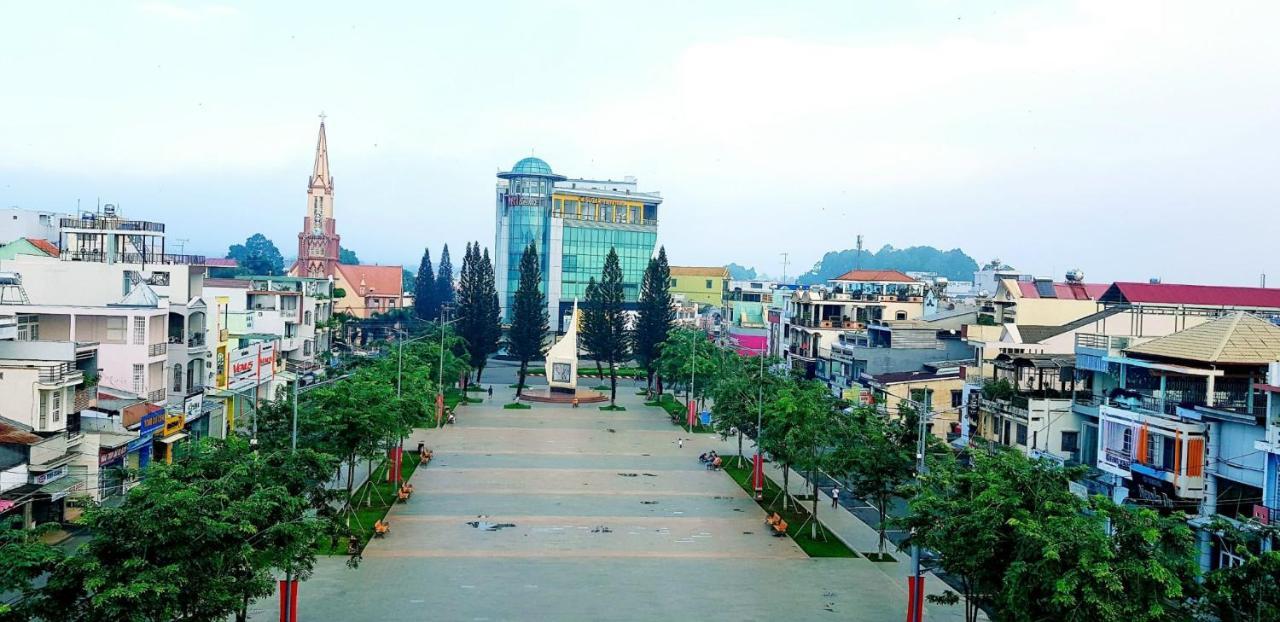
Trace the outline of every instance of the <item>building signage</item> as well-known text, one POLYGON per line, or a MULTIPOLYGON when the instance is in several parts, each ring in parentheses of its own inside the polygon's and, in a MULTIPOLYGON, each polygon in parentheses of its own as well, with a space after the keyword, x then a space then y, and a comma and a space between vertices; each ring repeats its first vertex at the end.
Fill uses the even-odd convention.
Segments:
POLYGON ((83 491, 85 489, 85 485, 83 481, 78 481, 73 484, 64 490, 51 493, 50 498, 51 501, 57 501, 68 496, 73 492, 83 491))
POLYGON ((139 431, 139 436, 149 436, 157 430, 163 427, 165 422, 165 410, 161 407, 155 407, 144 415, 141 419, 139 431))
POLYGON ((509 207, 524 206, 539 207, 542 205, 544 197, 537 195, 508 194, 506 197, 506 205, 509 207))
POLYGON ((771 324, 781 324, 781 314, 780 310, 774 309, 770 309, 768 312, 768 322, 771 324))
POLYGON ((64 465, 37 475, 33 477, 33 483, 37 485, 44 485, 58 480, 67 475, 67 467, 64 465))
POLYGON ((228 390, 237 391, 256 386, 264 379, 271 378, 274 373, 275 342, 254 345, 231 353, 231 363, 230 378, 228 382, 228 390))
POLYGON ((163 437, 168 437, 183 430, 186 420, 184 416, 180 415, 171 415, 166 416, 164 426, 161 435, 163 437))
POLYGON ((99 454, 99 467, 101 467, 120 460, 125 456, 129 449, 128 445, 123 445, 99 454))
POLYGON ((186 397, 184 401, 184 413, 188 418, 192 418, 200 414, 203 407, 203 393, 197 393, 197 394, 186 397))
POLYGON ((1265 526, 1270 524, 1273 516, 1273 510, 1266 505, 1258 504, 1253 505, 1253 518, 1259 522, 1260 524, 1265 526))

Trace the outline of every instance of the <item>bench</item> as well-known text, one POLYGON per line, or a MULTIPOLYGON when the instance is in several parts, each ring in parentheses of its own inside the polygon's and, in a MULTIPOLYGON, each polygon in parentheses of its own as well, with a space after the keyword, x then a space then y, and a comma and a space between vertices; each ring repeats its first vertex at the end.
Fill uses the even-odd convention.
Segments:
POLYGON ((374 523, 374 537, 380 538, 383 537, 389 533, 389 523, 383 520, 379 520, 374 523))
POLYGON ((787 532, 788 524, 785 520, 781 520, 771 525, 774 537, 781 537, 785 536, 787 532))

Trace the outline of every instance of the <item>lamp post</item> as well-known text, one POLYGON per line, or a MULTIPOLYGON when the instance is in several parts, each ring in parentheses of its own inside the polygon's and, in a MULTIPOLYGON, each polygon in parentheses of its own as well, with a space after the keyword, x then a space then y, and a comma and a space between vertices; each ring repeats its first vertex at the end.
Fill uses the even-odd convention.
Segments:
POLYGON ((445 329, 448 325, 455 323, 462 318, 458 318, 451 321, 445 320, 452 308, 451 304, 447 303, 441 306, 439 319, 440 329, 440 339, 437 393, 436 401, 437 415, 437 426, 440 425, 440 421, 443 411, 443 372, 445 341, 446 334, 445 329))

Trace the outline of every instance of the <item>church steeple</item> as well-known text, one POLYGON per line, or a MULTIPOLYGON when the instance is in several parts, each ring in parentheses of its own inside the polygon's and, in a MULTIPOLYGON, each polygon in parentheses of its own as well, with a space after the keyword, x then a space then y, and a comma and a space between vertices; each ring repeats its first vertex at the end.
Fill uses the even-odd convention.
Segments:
POLYGON ((312 174, 309 180, 309 189, 321 188, 331 194, 333 187, 333 180, 330 173, 324 120, 325 116, 322 112, 312 174))

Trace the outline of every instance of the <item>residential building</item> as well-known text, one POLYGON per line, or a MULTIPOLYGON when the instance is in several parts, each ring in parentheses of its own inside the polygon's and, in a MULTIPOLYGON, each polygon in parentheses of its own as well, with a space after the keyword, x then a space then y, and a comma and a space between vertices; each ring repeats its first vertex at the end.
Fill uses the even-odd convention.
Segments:
POLYGON ((663 200, 657 192, 640 191, 635 177, 626 177, 622 180, 574 179, 555 173, 545 161, 530 156, 517 162, 510 171, 499 173, 496 185, 494 267, 503 323, 509 322, 514 294, 518 286, 520 257, 532 241, 538 248, 552 331, 563 332, 574 302, 583 299, 590 278, 600 279, 606 257, 612 248, 617 252, 623 279, 624 298, 627 308, 634 308, 645 269, 655 250, 659 208, 663 200))
MULTIPOLYGON (((888 372, 866 377, 865 382, 876 402, 894 413, 905 399, 919 404, 930 414, 928 426, 934 434, 945 440, 952 439, 960 435, 959 423, 962 413, 966 368, 972 361, 939 361, 922 365, 917 369, 909 371, 888 372)), ((854 390, 851 395, 860 395, 862 391, 854 390)))
POLYGON ((25 255, 43 257, 52 257, 56 258, 59 254, 59 250, 55 244, 45 239, 37 238, 18 238, 8 243, 0 245, 0 260, 13 259, 20 255, 25 255))
POLYGON ((829 358, 819 360, 816 376, 827 381, 834 391, 839 392, 860 383, 865 384, 868 378, 889 373, 906 373, 918 370, 924 365, 932 362, 972 358, 972 349, 961 337, 960 321, 953 316, 944 316, 937 319, 899 320, 873 320, 862 330, 842 331, 831 345, 829 358))
POLYGON ((1051 456, 1063 461, 1087 462, 1093 457, 1089 449, 1096 440, 1096 429, 1088 429, 1072 408, 1073 396, 1088 391, 1087 384, 1076 377, 1074 357, 1069 355, 1006 353, 998 356, 994 362, 995 374, 983 382, 977 408, 970 410, 976 436, 1017 449, 1033 456, 1051 456))
POLYGON ((830 281, 830 288, 816 286, 794 292, 789 301, 783 339, 787 341, 786 359, 810 377, 822 377, 830 382, 831 349, 845 331, 865 330, 868 324, 881 319, 900 320, 918 319, 924 315, 926 285, 898 271, 883 270, 853 270, 830 281))
POLYGON ((724 307, 728 293, 729 283, 729 274, 726 268, 718 266, 707 267, 687 266, 670 266, 670 274, 669 291, 674 295, 683 296, 686 300, 702 305, 718 308, 724 307))
MULTIPOLYGON (((1077 402, 1077 410, 1096 409, 1098 419, 1097 468, 1112 478, 1102 478, 1101 486, 1110 486, 1112 496, 1159 508, 1179 509, 1201 517, 1191 522, 1200 528, 1215 514, 1232 519, 1252 515, 1259 500, 1264 500, 1269 454, 1258 450, 1259 442, 1266 446, 1269 409, 1268 373, 1280 356, 1280 327, 1254 314, 1238 311, 1172 334, 1142 342, 1113 337, 1079 340, 1078 352, 1090 360, 1085 378, 1091 385, 1089 400, 1077 402)), ((1201 566, 1212 569, 1225 560, 1211 537, 1201 532, 1201 566)))
POLYGON ((84 437, 80 429, 80 411, 94 404, 98 379, 97 344, 92 342, 58 341, 19 341, 15 339, 0 339, 0 524, 8 523, 8 517, 21 517, 21 526, 30 527, 40 523, 64 521, 67 496, 85 489, 84 472, 72 463, 78 455, 84 437))
POLYGON ((329 165, 325 124, 323 119, 320 124, 312 171, 308 179, 307 200, 302 228, 298 235, 298 259, 288 270, 289 276, 334 280, 334 292, 342 294, 334 301, 333 311, 346 313, 358 318, 366 318, 407 306, 403 289, 403 266, 349 265, 340 263, 340 236, 337 232, 334 205, 334 182, 329 165))
MULTIPOLYGON (((1263 475, 1263 487, 1262 502, 1253 508, 1253 518, 1265 524, 1274 524, 1280 520, 1280 363, 1273 362, 1268 365, 1267 383, 1255 385, 1255 390, 1266 392, 1265 437, 1255 442, 1255 449, 1264 453, 1265 471, 1263 475)), ((1280 546, 1280 542, 1272 542, 1271 547, 1280 546)))
MULTIPOLYGON (((327 324, 333 312, 332 280, 278 276, 248 276, 235 279, 206 279, 205 291, 218 305, 217 310, 230 339, 240 340, 256 334, 273 336, 278 339, 277 355, 292 372, 316 370, 321 354, 329 352, 330 334, 327 324)), ((219 365, 220 370, 230 368, 225 359, 219 365)))
POLYGON ((47 210, 34 210, 15 207, 0 208, 0 241, 8 241, 25 238, 40 239, 51 241, 58 240, 59 221, 64 218, 71 218, 73 214, 47 210))

